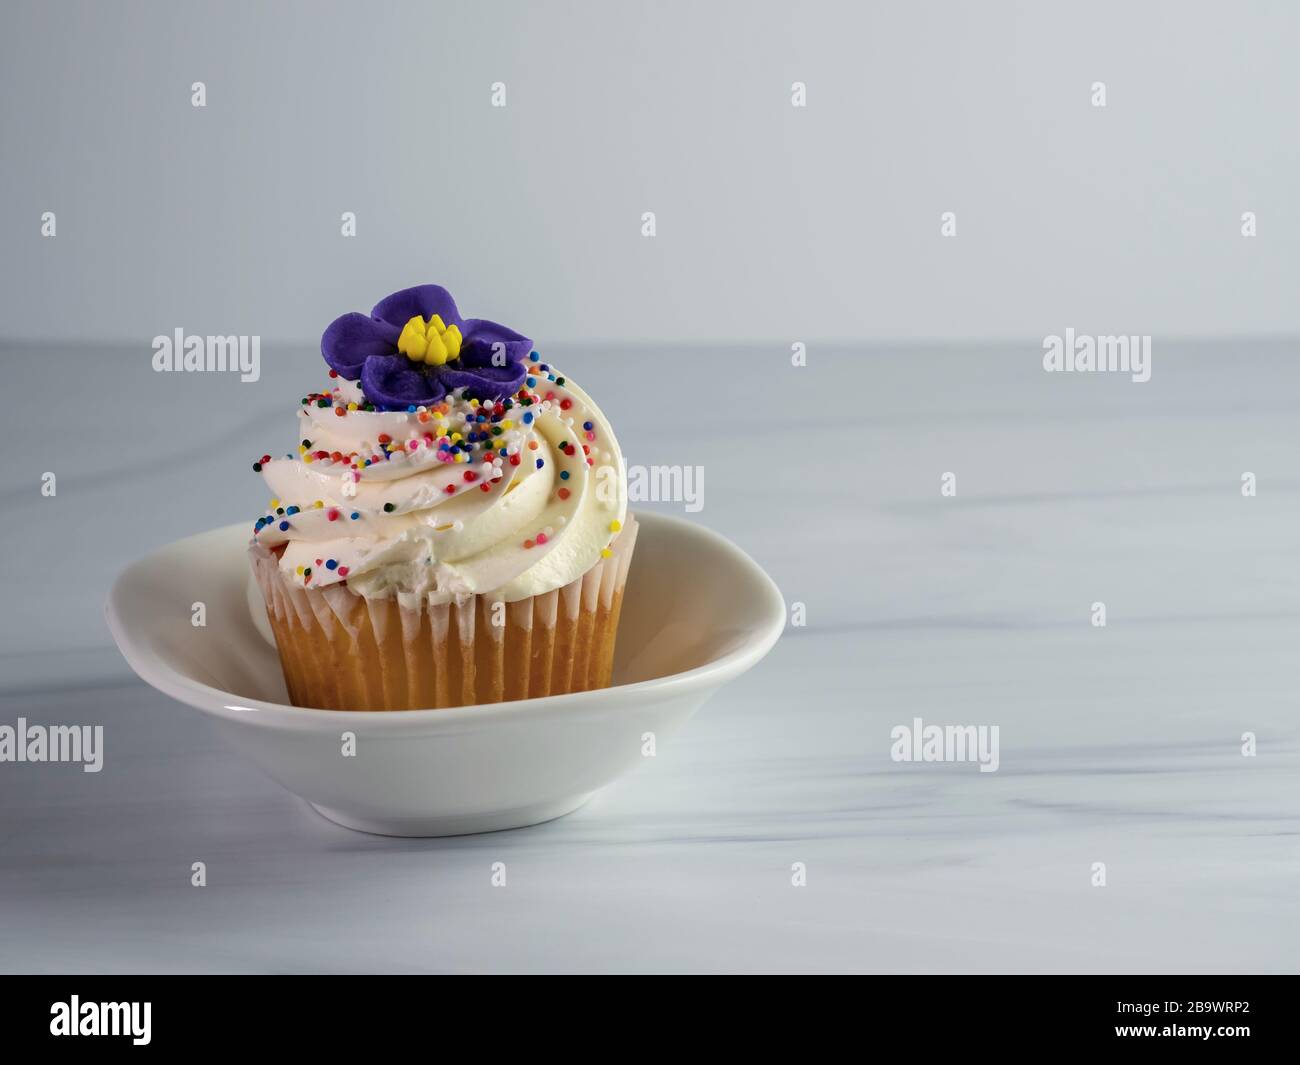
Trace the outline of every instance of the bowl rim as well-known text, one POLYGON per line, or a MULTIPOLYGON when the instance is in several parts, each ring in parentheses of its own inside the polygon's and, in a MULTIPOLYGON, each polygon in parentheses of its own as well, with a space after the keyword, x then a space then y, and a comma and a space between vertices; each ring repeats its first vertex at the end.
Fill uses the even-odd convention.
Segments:
POLYGON ((169 542, 128 564, 114 580, 105 605, 105 619, 119 651, 140 679, 169 697, 217 717, 271 728, 310 731, 360 726, 391 733, 436 731, 443 735, 471 731, 498 722, 595 715, 610 709, 610 702, 642 704, 718 686, 749 669, 769 652, 785 629, 786 605, 777 584, 745 551, 717 531, 676 516, 637 511, 636 520, 645 527, 668 526, 680 535, 701 539, 738 560, 764 602, 762 613, 749 640, 710 662, 679 673, 590 691, 447 708, 392 711, 345 711, 305 707, 241 697, 184 676, 156 654, 141 647, 131 635, 119 609, 124 587, 160 554, 197 537, 245 529, 246 523, 234 523, 169 542))

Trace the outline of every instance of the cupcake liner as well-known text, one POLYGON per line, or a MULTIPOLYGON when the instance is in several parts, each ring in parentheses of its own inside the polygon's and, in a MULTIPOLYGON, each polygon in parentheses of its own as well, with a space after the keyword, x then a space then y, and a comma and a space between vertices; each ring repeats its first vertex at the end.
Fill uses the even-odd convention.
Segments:
POLYGON ((624 586, 636 538, 637 523, 630 513, 610 553, 574 582, 548 593, 505 604, 488 595, 467 595, 441 604, 393 598, 368 599, 341 585, 309 590, 291 583, 279 572, 277 556, 257 542, 249 548, 253 572, 263 594, 292 704, 297 706, 341 710, 399 710, 450 707, 584 691, 609 686, 624 586))

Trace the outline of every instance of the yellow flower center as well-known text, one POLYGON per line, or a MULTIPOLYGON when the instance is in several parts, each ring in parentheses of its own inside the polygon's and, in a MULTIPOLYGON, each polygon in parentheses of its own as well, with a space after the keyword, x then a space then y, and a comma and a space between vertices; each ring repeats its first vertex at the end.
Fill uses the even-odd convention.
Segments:
POLYGON ((462 341, 460 330, 456 325, 446 326, 440 316, 435 314, 426 322, 421 316, 412 316, 404 326, 397 343, 398 350, 413 361, 426 363, 435 366, 440 366, 459 358, 462 341))

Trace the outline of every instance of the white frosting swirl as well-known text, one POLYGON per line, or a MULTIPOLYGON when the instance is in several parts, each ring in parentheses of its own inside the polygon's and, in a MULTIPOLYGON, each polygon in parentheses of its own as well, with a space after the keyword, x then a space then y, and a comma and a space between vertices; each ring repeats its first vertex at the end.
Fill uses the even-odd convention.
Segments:
POLYGON ((351 590, 367 597, 427 597, 438 603, 462 594, 490 593, 506 603, 551 591, 581 577, 606 551, 626 518, 627 490, 625 463, 612 429, 590 398, 547 364, 533 360, 524 392, 503 404, 478 403, 450 394, 442 404, 409 412, 367 411, 359 385, 341 380, 331 392, 308 396, 299 412, 299 454, 258 464, 275 499, 255 529, 255 539, 271 549, 284 544, 278 563, 284 576, 304 587, 317 588, 345 581, 351 590))

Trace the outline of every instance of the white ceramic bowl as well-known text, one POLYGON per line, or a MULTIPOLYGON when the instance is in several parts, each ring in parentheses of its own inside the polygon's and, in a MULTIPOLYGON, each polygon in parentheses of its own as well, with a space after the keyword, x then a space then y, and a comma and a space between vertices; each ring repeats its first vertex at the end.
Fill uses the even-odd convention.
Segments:
POLYGON ((785 607, 775 583, 743 552, 720 535, 682 520, 649 513, 636 515, 641 526, 624 599, 612 688, 598 691, 453 709, 369 713, 305 709, 289 705, 277 654, 264 635, 260 601, 249 611, 246 522, 190 537, 158 551, 125 569, 110 593, 106 617, 117 644, 136 673, 151 686, 209 715, 230 742, 281 784, 341 826, 388 835, 449 835, 519 827, 562 816, 641 760, 645 733, 655 733, 656 743, 687 719, 714 691, 761 660, 784 629, 785 607), (193 606, 205 603, 206 626, 193 626, 193 606), (345 733, 355 734, 355 756, 343 756, 345 733))

